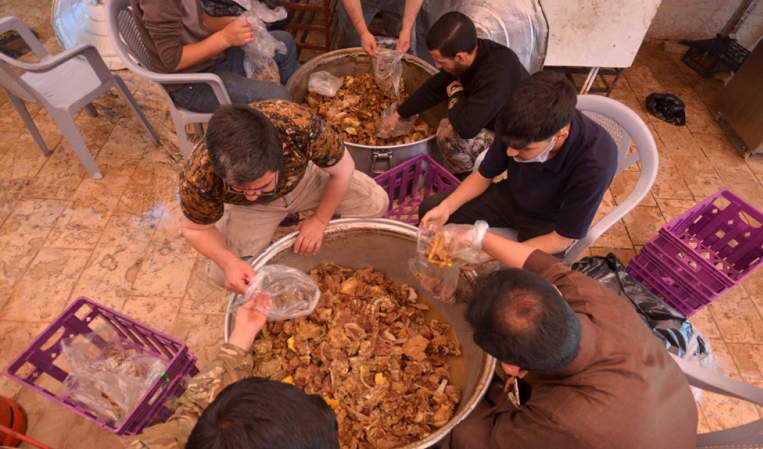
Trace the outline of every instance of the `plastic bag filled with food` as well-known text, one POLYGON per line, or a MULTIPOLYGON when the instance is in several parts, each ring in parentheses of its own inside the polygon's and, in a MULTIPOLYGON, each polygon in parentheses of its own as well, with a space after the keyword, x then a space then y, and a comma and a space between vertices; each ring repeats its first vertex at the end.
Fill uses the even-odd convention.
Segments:
POLYGON ((115 338, 113 330, 109 328, 94 333, 73 337, 63 341, 61 345, 64 358, 71 372, 63 382, 63 397, 79 402, 87 407, 90 412, 110 425, 119 427, 148 390, 163 374, 167 367, 167 362, 157 357, 138 353, 130 349, 123 348, 115 338))
POLYGON ((264 23, 251 12, 248 11, 240 16, 247 20, 255 34, 255 39, 253 42, 243 45, 242 48, 245 52, 244 67, 247 77, 263 81, 280 82, 277 65, 273 59, 276 52, 283 54, 287 52, 286 45, 272 36, 268 31, 264 23))
POLYGON ((396 97, 400 96, 401 92, 402 70, 402 59, 404 54, 397 51, 398 39, 383 37, 376 37, 377 42, 378 54, 372 60, 372 64, 374 77, 378 86, 383 92, 396 97))
POLYGON ((418 115, 414 115, 406 119, 399 119, 394 128, 386 128, 382 126, 385 120, 393 115, 396 111, 398 105, 397 101, 383 111, 376 126, 377 132, 377 137, 381 139, 388 139, 403 136, 409 134, 414 125, 418 119, 418 115))
POLYGON ((311 74, 308 81, 308 91, 311 92, 330 97, 334 97, 339 89, 342 87, 344 81, 341 77, 337 77, 326 71, 319 71, 311 74))
POLYGON ((269 293, 272 301, 268 308, 264 308, 255 302, 254 310, 267 315, 269 320, 275 321, 292 319, 309 315, 313 312, 321 294, 319 287, 306 273, 291 267, 276 264, 264 266, 256 272, 255 278, 250 284, 243 296, 237 296, 228 313, 235 313, 241 305, 247 303, 251 298, 256 297, 264 293, 269 293))

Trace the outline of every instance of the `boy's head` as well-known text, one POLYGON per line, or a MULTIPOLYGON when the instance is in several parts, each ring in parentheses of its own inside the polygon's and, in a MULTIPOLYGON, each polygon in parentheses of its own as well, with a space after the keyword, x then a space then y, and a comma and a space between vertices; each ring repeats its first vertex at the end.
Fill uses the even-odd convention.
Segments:
POLYGON ((546 71, 535 73, 521 82, 511 94, 506 104, 499 113, 496 120, 496 134, 500 136, 502 144, 508 148, 507 153, 511 156, 524 161, 531 160, 545 152, 556 143, 564 141, 569 134, 569 126, 574 117, 577 100, 577 92, 571 82, 561 73, 546 71))
POLYGON ((336 417, 331 409, 319 395, 308 395, 293 385, 261 378, 248 378, 230 385, 222 391, 203 413, 193 429, 186 445, 186 449, 339 449, 336 417))
POLYGON ((275 127, 265 115, 249 106, 237 104, 220 107, 211 117, 206 135, 206 143, 212 169, 225 183, 228 191, 244 196, 251 201, 255 200, 260 196, 273 195, 278 181, 278 174, 282 168, 283 148, 281 140, 275 127))
POLYGON ((472 61, 472 55, 476 49, 478 44, 476 29, 474 24, 465 14, 453 11, 445 14, 437 20, 428 33, 426 43, 429 51, 435 61, 436 67, 450 74, 459 75, 468 69, 472 61))
POLYGON ((578 353, 582 330, 579 319, 554 285, 540 275, 523 269, 505 268, 481 277, 473 298, 466 309, 466 318, 473 330, 473 338, 476 344, 500 361, 508 374, 516 375, 519 370, 538 371, 553 371, 561 368, 573 360, 578 353))

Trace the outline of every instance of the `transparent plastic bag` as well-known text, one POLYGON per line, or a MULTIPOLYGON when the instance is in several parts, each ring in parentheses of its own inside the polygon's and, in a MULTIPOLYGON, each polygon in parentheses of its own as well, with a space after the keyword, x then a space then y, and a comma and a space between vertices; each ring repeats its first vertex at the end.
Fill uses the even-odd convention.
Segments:
POLYGON ((71 372, 63 382, 63 396, 84 404, 94 415, 115 427, 119 427, 148 390, 164 373, 167 367, 166 361, 154 356, 137 353, 133 350, 123 348, 113 339, 114 333, 112 329, 66 339, 62 343, 62 353, 71 372), (101 349, 94 342, 107 341, 106 345, 101 349))
POLYGON ((382 112, 376 128, 377 130, 377 137, 381 139, 387 139, 407 135, 410 131, 418 118, 418 115, 414 115, 406 119, 399 119, 394 129, 387 128, 383 128, 384 121, 393 115, 396 111, 399 102, 395 102, 382 112))
POLYGON ((271 23, 286 19, 288 14, 284 6, 280 6, 272 9, 260 1, 255 1, 250 4, 248 0, 237 0, 237 2, 241 2, 243 7, 245 1, 248 6, 244 6, 247 10, 252 12, 257 17, 264 22, 271 23))
POLYGON ((293 319, 311 314, 315 308, 321 295, 320 288, 307 274, 294 268, 283 265, 266 265, 257 271, 254 279, 243 296, 238 296, 228 311, 230 313, 235 314, 240 306, 246 303, 252 298, 264 293, 270 293, 272 304, 269 311, 255 304, 254 310, 267 315, 269 320, 275 321, 293 319))
POLYGON ((408 269, 414 274, 417 282, 424 292, 433 298, 447 304, 452 304, 456 302, 455 294, 458 283, 460 267, 442 267, 428 263, 425 258, 417 254, 415 258, 408 260, 408 269))
POLYGON ((308 91, 317 93, 324 96, 334 97, 343 84, 343 80, 341 77, 337 77, 326 71, 319 71, 311 74, 308 81, 308 91))
POLYGON ((255 16, 251 11, 247 11, 239 17, 247 20, 255 34, 255 39, 253 42, 243 45, 242 48, 245 52, 244 66, 247 77, 265 81, 280 82, 277 65, 273 59, 276 52, 283 54, 287 52, 286 45, 282 42, 274 38, 268 31, 262 20, 255 16))
POLYGON ((479 263, 483 244, 484 236, 489 227, 486 221, 480 220, 473 225, 455 224, 447 224, 438 230, 437 235, 444 240, 444 248, 447 248, 449 255, 456 260, 463 263, 479 263))
POLYGON ((383 37, 376 37, 378 53, 372 60, 373 75, 378 86, 381 90, 389 95, 397 97, 401 95, 402 67, 402 59, 404 54, 398 52, 397 47, 398 39, 383 37))

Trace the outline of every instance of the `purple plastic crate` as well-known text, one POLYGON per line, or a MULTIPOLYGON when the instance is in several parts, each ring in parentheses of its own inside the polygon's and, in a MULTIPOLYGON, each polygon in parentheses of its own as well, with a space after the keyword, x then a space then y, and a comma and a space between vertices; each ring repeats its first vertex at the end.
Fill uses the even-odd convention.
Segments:
POLYGON ((673 275, 682 279, 691 285, 700 287, 714 296, 719 296, 734 285, 717 270, 712 267, 702 263, 704 259, 689 249, 674 243, 661 235, 657 235, 641 250, 671 270, 673 275))
POLYGON ((693 252, 696 256, 696 263, 700 266, 704 266, 707 272, 713 272, 718 275, 730 286, 738 284, 758 268, 763 260, 763 214, 728 190, 724 188, 668 224, 660 231, 660 235, 666 238, 675 246, 686 252, 693 252))
POLYGON ((55 321, 38 336, 6 369, 5 374, 16 381, 111 432, 121 436, 136 435, 157 418, 165 421, 174 413, 165 406, 167 399, 184 394, 184 377, 197 375, 196 359, 184 343, 138 322, 125 315, 100 305, 84 297, 80 297, 55 321), (90 413, 85 405, 61 396, 62 384, 68 374, 65 370, 66 364, 61 354, 61 343, 64 339, 97 331, 107 324, 115 331, 115 337, 108 342, 99 338, 93 339, 93 343, 102 348, 108 343, 114 343, 126 350, 159 357, 169 362, 164 376, 156 381, 119 427, 115 427, 90 413))
POLYGON ((409 160, 374 178, 374 179, 388 194, 390 205, 385 217, 390 219, 415 225, 419 223, 418 209, 421 202, 433 194, 454 190, 461 183, 457 178, 427 155, 423 154, 409 160))
POLYGON ((715 299, 712 293, 706 290, 699 291, 683 279, 674 275, 672 270, 663 266, 648 254, 643 252, 629 262, 627 272, 637 280, 646 286, 657 296, 687 317, 692 315, 715 299))

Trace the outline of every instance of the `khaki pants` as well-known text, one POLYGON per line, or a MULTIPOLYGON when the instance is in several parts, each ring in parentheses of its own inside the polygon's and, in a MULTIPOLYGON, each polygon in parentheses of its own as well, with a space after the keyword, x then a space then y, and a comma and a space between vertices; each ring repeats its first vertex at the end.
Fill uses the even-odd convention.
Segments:
MULTIPOLYGON (((328 179, 328 174, 310 162, 305 176, 293 191, 269 203, 244 206, 225 204, 225 213, 216 225, 231 251, 239 257, 256 256, 269 245, 278 226, 289 214, 316 209, 323 195, 328 179)), ((354 171, 347 193, 335 212, 345 218, 375 218, 382 217, 389 207, 388 195, 374 180, 359 171, 354 171)), ((218 265, 210 260, 207 269, 208 276, 222 287, 224 283, 224 273, 218 265)))
POLYGON ((448 119, 442 119, 438 127, 436 139, 442 155, 445 166, 454 174, 467 174, 471 173, 475 161, 480 153, 487 150, 493 143, 495 136, 492 130, 483 129, 472 139, 463 139, 455 133, 448 119))

